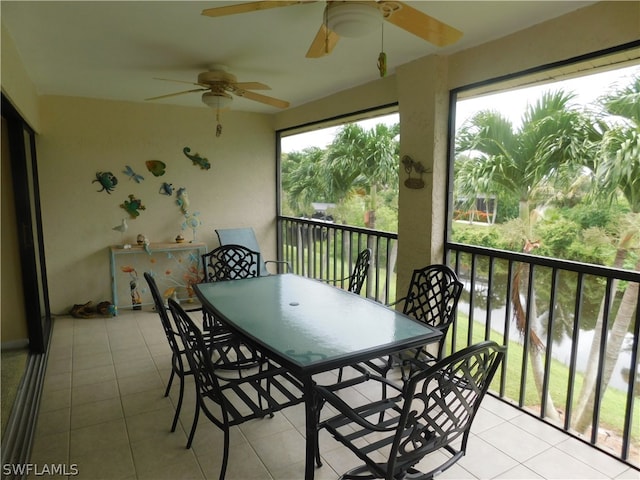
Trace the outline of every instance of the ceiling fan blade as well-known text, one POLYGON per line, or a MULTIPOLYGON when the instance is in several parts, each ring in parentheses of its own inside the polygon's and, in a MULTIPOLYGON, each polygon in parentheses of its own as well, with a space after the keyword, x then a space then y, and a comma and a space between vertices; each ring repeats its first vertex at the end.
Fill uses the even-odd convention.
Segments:
POLYGON ((253 92, 241 89, 234 89, 233 92, 236 95, 248 99, 256 101, 279 108, 288 108, 290 104, 286 101, 267 96, 253 92))
POLYGON ((194 82, 179 80, 173 79, 159 78, 155 77, 153 78, 154 80, 167 81, 177 83, 182 83, 192 85, 201 85, 201 84, 194 82))
POLYGON ((307 3, 311 3, 312 0, 304 1, 305 0, 291 1, 270 1, 266 0, 264 1, 251 2, 219 7, 215 7, 203 10, 201 14, 207 16, 214 17, 231 15, 269 9, 274 8, 300 4, 307 3))
POLYGON ((271 90, 271 87, 262 83, 258 82, 237 82, 233 85, 237 87, 237 88, 251 90, 271 90))
POLYGON ((340 37, 338 34, 331 30, 323 23, 320 27, 306 54, 306 58, 318 58, 330 54, 335 47, 340 37))
POLYGON ((149 101, 167 98, 175 96, 177 96, 189 93, 205 91, 209 89, 207 88, 197 88, 199 89, 195 89, 184 91, 169 94, 148 98, 146 98, 145 101, 149 101))
POLYGON ((442 47, 456 42, 462 37, 463 33, 455 28, 440 21, 400 1, 387 1, 383 0, 378 2, 378 7, 382 12, 385 20, 435 45, 442 47))

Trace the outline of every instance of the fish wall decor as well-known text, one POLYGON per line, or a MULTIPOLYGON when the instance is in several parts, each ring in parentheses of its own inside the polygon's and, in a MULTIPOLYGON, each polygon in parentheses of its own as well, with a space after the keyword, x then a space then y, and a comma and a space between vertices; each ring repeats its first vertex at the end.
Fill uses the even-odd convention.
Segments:
POLYGON ((159 160, 149 160, 145 162, 147 168, 153 175, 157 177, 161 176, 165 174, 166 164, 159 160))

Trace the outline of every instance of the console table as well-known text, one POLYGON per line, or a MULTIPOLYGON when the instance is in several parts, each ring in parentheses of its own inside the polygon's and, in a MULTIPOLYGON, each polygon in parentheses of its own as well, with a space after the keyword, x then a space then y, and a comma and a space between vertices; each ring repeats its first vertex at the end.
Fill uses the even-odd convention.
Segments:
POLYGON ((153 300, 143 276, 144 271, 150 271, 154 276, 161 294, 178 300, 182 302, 198 302, 191 286, 202 279, 203 271, 200 256, 208 251, 205 243, 152 243, 145 247, 136 244, 124 249, 122 245, 109 246, 112 294, 112 302, 119 309, 131 309, 138 310, 147 305, 153 305, 153 300))

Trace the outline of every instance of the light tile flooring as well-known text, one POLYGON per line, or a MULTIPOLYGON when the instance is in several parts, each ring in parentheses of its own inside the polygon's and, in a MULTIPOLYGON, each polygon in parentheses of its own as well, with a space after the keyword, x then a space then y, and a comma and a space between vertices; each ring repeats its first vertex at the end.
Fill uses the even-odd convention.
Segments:
MULTIPOLYGON (((79 478, 108 479, 217 479, 219 474, 221 433, 202 415, 192 450, 185 449, 186 439, 192 417, 194 396, 190 385, 178 428, 173 434, 169 430, 174 411, 176 386, 168 399, 163 395, 170 368, 170 352, 157 314, 151 311, 125 312, 114 318, 75 319, 61 316, 55 320, 43 394, 30 463, 77 465, 79 478)), ((437 478, 450 479, 534 479, 640 479, 639 472, 492 397, 486 397, 472 429, 467 455, 437 478)), ((238 480, 261 479, 302 480, 304 470, 304 410, 301 405, 279 412, 273 419, 253 420, 233 429, 231 454, 226 478, 238 480)), ((315 471, 318 480, 338 479, 338 475, 359 464, 354 456, 325 433, 320 438, 324 465, 315 471)))

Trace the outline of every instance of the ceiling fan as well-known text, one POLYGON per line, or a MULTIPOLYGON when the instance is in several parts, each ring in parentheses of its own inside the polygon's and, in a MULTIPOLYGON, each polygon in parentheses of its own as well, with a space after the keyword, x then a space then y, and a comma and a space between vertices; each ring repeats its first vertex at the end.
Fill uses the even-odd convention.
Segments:
POLYGON ((199 74, 196 82, 189 82, 177 80, 163 79, 157 79, 160 80, 169 81, 194 85, 198 86, 198 88, 162 95, 145 99, 149 101, 157 100, 190 93, 202 92, 202 101, 208 106, 217 110, 220 110, 229 106, 233 99, 233 95, 262 103, 279 108, 285 108, 289 107, 289 102, 254 92, 253 90, 270 90, 270 87, 260 82, 238 82, 236 76, 230 73, 227 67, 222 65, 212 65, 208 71, 199 74))
MULTIPOLYGON (((364 34, 381 24, 383 20, 399 27, 437 46, 445 46, 456 42, 461 38, 462 32, 400 1, 340 1, 328 0, 326 4, 323 21, 305 56, 311 58, 317 58, 331 53, 341 36, 354 37, 364 34)), ((284 1, 278 0, 274 1, 266 0, 254 2, 242 3, 220 7, 209 8, 202 11, 202 15, 214 17, 245 13, 279 7, 310 3, 314 0, 284 1)))

